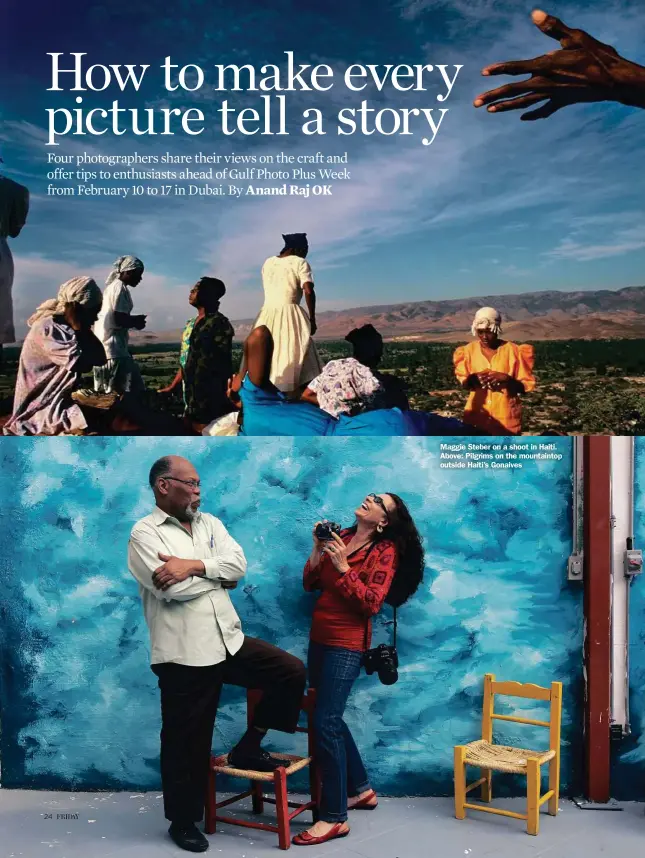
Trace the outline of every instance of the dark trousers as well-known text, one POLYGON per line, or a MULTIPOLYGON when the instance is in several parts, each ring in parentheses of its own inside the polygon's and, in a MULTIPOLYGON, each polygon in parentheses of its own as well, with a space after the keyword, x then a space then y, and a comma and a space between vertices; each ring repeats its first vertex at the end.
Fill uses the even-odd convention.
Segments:
POLYGON ((254 714, 253 726, 293 733, 297 725, 306 678, 304 664, 297 658, 270 644, 255 638, 245 637, 241 648, 233 657, 229 654, 224 662, 206 667, 196 667, 167 663, 151 665, 159 680, 162 719, 161 740, 161 772, 165 817, 181 825, 201 821, 203 814, 214 725, 222 685, 226 683, 246 688, 260 689, 264 692, 254 714))
POLYGON ((347 820, 347 798, 356 796, 370 788, 370 782, 359 752, 352 735, 343 717, 349 695, 361 669, 362 653, 338 647, 324 645, 311 641, 308 656, 309 684, 316 689, 316 706, 314 716, 316 754, 322 783, 322 789, 319 818, 328 822, 342 822, 347 820))

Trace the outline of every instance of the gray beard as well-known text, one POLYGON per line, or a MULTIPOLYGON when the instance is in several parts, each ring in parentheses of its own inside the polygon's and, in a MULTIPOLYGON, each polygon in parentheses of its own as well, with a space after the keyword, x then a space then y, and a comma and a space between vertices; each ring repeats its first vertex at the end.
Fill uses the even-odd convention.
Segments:
POLYGON ((193 509, 191 505, 187 505, 183 512, 186 520, 191 522, 195 520, 200 514, 198 509, 193 509))

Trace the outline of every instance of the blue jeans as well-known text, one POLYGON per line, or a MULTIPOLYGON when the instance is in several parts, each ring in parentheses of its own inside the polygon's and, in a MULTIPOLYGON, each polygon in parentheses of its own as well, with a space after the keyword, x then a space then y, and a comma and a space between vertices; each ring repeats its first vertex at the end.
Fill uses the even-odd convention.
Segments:
POLYGON ((308 661, 309 685, 317 691, 314 721, 316 754, 322 782, 321 806, 319 818, 330 823, 347 821, 347 796, 352 797, 370 789, 369 779, 358 750, 349 729, 343 719, 346 704, 353 685, 360 672, 362 656, 361 652, 319 644, 311 641, 309 647, 308 661))

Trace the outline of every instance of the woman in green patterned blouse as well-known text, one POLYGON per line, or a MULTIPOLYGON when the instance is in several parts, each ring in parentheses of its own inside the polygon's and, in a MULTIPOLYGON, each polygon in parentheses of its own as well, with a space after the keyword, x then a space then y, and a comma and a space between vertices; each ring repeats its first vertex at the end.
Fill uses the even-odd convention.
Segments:
POLYGON ((198 433, 213 420, 233 410, 226 393, 228 379, 232 376, 232 343, 234 332, 229 320, 219 310, 220 300, 226 292, 224 283, 217 278, 202 277, 192 289, 189 298, 189 303, 198 309, 198 316, 187 323, 183 333, 180 354, 180 368, 172 383, 159 392, 173 392, 182 382, 185 407, 185 419, 198 433))

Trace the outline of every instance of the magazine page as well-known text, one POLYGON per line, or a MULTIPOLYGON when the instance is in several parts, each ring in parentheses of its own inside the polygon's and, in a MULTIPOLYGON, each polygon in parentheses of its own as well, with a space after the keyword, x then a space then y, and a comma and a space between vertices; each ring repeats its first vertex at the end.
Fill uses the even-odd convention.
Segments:
POLYGON ((555 4, 542 9, 508 0, 400 0, 369 3, 150 2, 28 4, 5 0, 0 116, 0 858, 181 855, 190 852, 256 858, 293 847, 376 858, 541 854, 638 854, 643 806, 643 560, 645 264, 642 151, 645 98, 645 24, 638 0, 555 4))
POLYGON ((249 435, 634 434, 642 428, 643 248, 641 142, 643 91, 640 18, 636 5, 567 7, 560 18, 514 4, 433 2, 310 4, 305 10, 238 2, 206 10, 197 2, 163 13, 150 3, 80 7, 74 2, 42 10, 37 36, 33 33, 32 8, 11 1, 12 44, 4 56, 1 311, 3 432, 15 436, 46 434, 249 435))

